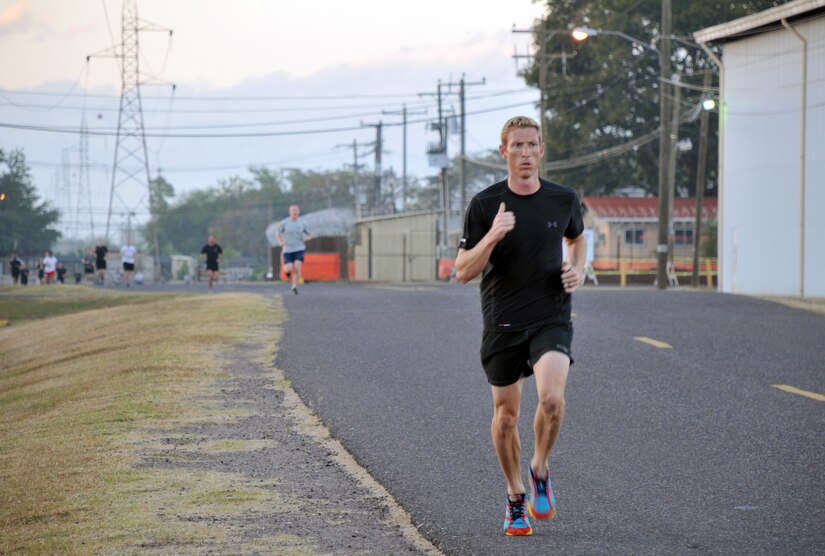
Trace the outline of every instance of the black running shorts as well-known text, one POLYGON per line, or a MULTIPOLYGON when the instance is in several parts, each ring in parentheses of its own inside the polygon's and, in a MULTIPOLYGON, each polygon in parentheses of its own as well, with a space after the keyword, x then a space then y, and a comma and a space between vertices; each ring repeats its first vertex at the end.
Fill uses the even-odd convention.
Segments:
POLYGON ((539 325, 522 331, 508 332, 484 332, 481 349, 481 361, 489 383, 495 386, 505 386, 515 383, 522 377, 527 377, 533 374, 532 364, 548 351, 558 351, 568 356, 572 365, 571 347, 573 334, 572 322, 563 322, 539 325))

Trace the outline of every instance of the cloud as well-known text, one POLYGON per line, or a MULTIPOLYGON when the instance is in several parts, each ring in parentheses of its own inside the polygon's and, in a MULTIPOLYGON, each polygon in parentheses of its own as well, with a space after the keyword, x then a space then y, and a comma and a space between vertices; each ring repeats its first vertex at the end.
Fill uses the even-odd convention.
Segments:
POLYGON ((0 13, 0 35, 4 35, 16 32, 24 31, 28 26, 28 15, 26 11, 26 0, 22 0, 8 7, 0 13))

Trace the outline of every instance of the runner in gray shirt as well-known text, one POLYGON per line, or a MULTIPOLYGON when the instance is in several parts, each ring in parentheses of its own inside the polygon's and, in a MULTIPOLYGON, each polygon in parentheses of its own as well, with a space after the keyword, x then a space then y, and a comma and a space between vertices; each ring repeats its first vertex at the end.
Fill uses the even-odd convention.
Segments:
POLYGON ((305 242, 313 239, 304 221, 299 217, 300 211, 298 205, 290 205, 289 210, 289 218, 281 222, 276 233, 276 239, 282 248, 285 271, 288 279, 291 279, 292 290, 294 294, 298 293, 297 286, 300 280, 301 270, 306 249, 305 242))

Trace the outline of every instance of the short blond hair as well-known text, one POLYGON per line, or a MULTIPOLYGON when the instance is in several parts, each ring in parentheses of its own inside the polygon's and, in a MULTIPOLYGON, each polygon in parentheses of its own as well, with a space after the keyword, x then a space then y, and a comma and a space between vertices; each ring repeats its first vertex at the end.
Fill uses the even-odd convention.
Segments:
POLYGON ((507 140, 510 130, 520 128, 535 128, 541 138, 541 130, 539 124, 531 118, 526 116, 515 116, 506 121, 501 131, 501 146, 507 146, 507 140))

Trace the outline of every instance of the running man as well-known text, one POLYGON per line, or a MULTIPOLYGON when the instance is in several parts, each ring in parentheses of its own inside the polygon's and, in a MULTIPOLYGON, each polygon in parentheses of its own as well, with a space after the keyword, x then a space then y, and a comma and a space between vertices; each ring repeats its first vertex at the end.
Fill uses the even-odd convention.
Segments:
POLYGON ((87 248, 84 257, 80 260, 83 267, 84 278, 84 282, 93 282, 94 278, 95 268, 95 257, 92 248, 87 248))
POLYGON ((289 218, 283 221, 278 228, 276 234, 276 239, 281 246, 284 260, 284 269, 289 280, 291 277, 291 287, 294 294, 298 293, 297 286, 300 280, 302 266, 304 259, 306 247, 305 243, 312 238, 304 221, 300 216, 300 210, 298 205, 290 205, 289 210, 289 218))
POLYGON ((104 285, 107 263, 106 258, 108 251, 107 247, 101 238, 95 248, 95 267, 97 275, 98 285, 103 286, 104 285))
POLYGON ((202 247, 201 254, 206 256, 206 266, 208 278, 208 287, 210 292, 212 291, 213 281, 218 284, 219 278, 219 264, 222 253, 223 252, 221 246, 216 243, 214 235, 209 234, 207 244, 202 247))
POLYGON ((464 284, 482 274, 480 289, 484 327, 481 349, 481 362, 491 387, 494 407, 491 436, 507 485, 504 526, 505 535, 530 535, 533 531, 527 514, 536 519, 551 519, 557 512, 548 470, 548 459, 561 426, 565 411, 564 392, 570 364, 573 329, 571 319, 571 294, 580 286, 586 253, 581 205, 573 189, 539 178, 538 171, 544 149, 538 124, 528 117, 513 117, 503 125, 499 150, 508 167, 508 177, 474 196, 467 209, 464 232, 456 261, 457 278, 464 284), (529 493, 525 488, 522 478, 519 435, 517 428, 524 380, 534 374, 539 402, 533 421, 535 448, 529 467, 529 493), (567 243, 568 262, 562 259, 562 241, 567 243))
POLYGON ((24 261, 18 256, 16 251, 13 251, 10 259, 9 263, 13 284, 16 285, 19 283, 20 273, 21 270, 25 265, 24 261))
POLYGON ((56 279, 57 263, 57 258, 53 256, 52 251, 47 250, 42 261, 45 283, 50 284, 54 283, 56 279))
POLYGON ((135 269, 135 263, 138 252, 137 248, 131 244, 131 240, 127 239, 125 245, 121 247, 120 251, 122 262, 125 286, 130 288, 130 278, 135 269))

